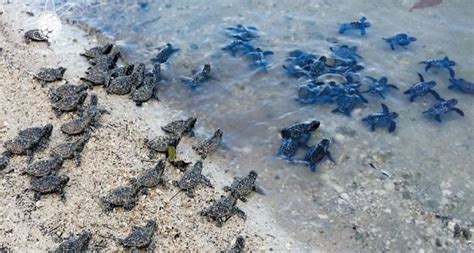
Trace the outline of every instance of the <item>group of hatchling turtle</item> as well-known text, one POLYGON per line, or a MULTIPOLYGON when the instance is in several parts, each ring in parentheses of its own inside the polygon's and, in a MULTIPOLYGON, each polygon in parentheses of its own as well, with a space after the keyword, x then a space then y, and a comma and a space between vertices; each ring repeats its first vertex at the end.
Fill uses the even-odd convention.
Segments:
MULTIPOLYGON (((152 98, 156 98, 156 87, 161 78, 159 64, 155 65, 152 72, 146 73, 144 64, 117 67, 116 63, 120 56, 120 52, 114 52, 112 43, 86 50, 82 55, 88 59, 92 66, 87 71, 85 77, 81 78, 86 84, 74 85, 67 82, 59 87, 50 89, 48 95, 54 112, 58 118, 64 113, 74 113, 75 118, 62 124, 60 129, 67 137, 68 141, 51 148, 50 157, 33 161, 34 153, 47 148, 53 129, 51 124, 21 130, 15 138, 4 143, 5 150, 0 157, 0 170, 6 169, 12 156, 27 156, 27 166, 20 172, 31 177, 30 188, 34 193, 34 199, 38 201, 43 194, 58 193, 65 201, 65 193, 64 189, 69 181, 69 176, 57 174, 66 159, 74 159, 76 166, 80 166, 82 150, 89 140, 94 129, 100 126, 100 116, 108 111, 98 106, 98 96, 92 92, 89 104, 84 105, 90 85, 103 85, 108 93, 121 95, 130 94, 131 99, 138 105, 152 98)), ((167 157, 158 161, 154 167, 147 168, 139 175, 130 179, 127 185, 117 187, 100 198, 104 212, 108 212, 118 207, 131 211, 136 204, 139 193, 147 194, 147 189, 166 184, 164 173, 168 163, 183 172, 183 176, 172 184, 179 189, 170 200, 183 191, 189 197, 194 197, 194 191, 200 184, 213 188, 211 181, 202 174, 203 164, 202 160, 196 161, 192 167, 188 168, 191 163, 176 158, 176 149, 183 136, 194 136, 193 129, 197 121, 193 116, 187 119, 173 121, 161 128, 167 134, 151 139, 146 138, 144 143, 150 152, 150 157, 154 158, 159 152, 167 157)), ((243 178, 235 178, 232 184, 222 189, 230 194, 221 197, 208 207, 200 211, 200 215, 215 223, 219 227, 234 215, 246 220, 246 214, 236 206, 238 200, 247 201, 245 197, 254 191, 263 194, 263 190, 256 184, 257 173, 253 171, 243 178)), ((133 226, 129 235, 122 239, 118 239, 119 244, 132 250, 143 248, 151 249, 153 245, 152 238, 157 223, 151 218, 144 226, 133 226)), ((78 252, 86 250, 92 235, 89 231, 84 231, 61 242, 52 252, 78 252)), ((223 130, 217 129, 213 135, 191 148, 203 159, 218 149, 223 137, 223 130)), ((34 76, 44 88, 47 83, 63 80, 66 69, 60 66, 59 68, 43 68, 34 76)), ((26 41, 47 41, 47 37, 42 35, 40 30, 30 30, 25 35, 26 41)), ((244 238, 239 236, 228 252, 241 252, 244 247, 244 238)))

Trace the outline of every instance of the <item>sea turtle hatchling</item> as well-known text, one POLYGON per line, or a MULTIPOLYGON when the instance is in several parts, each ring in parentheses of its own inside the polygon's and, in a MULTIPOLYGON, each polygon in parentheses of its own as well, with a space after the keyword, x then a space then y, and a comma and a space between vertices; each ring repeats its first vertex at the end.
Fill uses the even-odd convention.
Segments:
POLYGON ((177 134, 177 135, 182 136, 186 134, 188 134, 191 136, 195 135, 194 134, 193 129, 195 124, 197 120, 195 117, 190 117, 184 120, 179 120, 173 121, 164 126, 161 127, 162 130, 168 133, 177 134))
POLYGON ((156 222, 150 219, 146 222, 145 226, 133 226, 131 231, 126 237, 122 239, 118 239, 118 242, 125 247, 131 248, 130 252, 134 252, 138 249, 148 247, 148 250, 152 250, 153 246, 152 239, 154 232, 156 228, 156 222))
POLYGON ((136 197, 138 193, 140 186, 139 188, 138 182, 135 178, 131 178, 129 184, 125 186, 120 186, 112 190, 102 197, 101 200, 102 205, 105 212, 110 212, 116 207, 122 207, 126 210, 132 210, 136 203, 136 197))
POLYGON ((171 146, 176 148, 180 142, 181 138, 179 135, 173 134, 168 134, 170 135, 160 136, 158 137, 153 139, 145 138, 144 142, 145 146, 149 149, 149 155, 150 159, 155 157, 157 153, 164 153, 168 152, 168 148, 171 146))
POLYGON ((27 166, 22 172, 22 173, 27 174, 34 177, 39 177, 46 176, 52 174, 53 174, 62 167, 64 161, 62 158, 58 157, 50 157, 50 158, 39 160, 35 162, 28 165, 27 166))
POLYGON ((63 133, 70 135, 76 135, 81 134, 92 127, 100 127, 99 119, 102 114, 107 113, 107 111, 99 108, 98 105, 98 99, 96 94, 92 94, 90 97, 90 103, 84 110, 81 114, 81 116, 77 118, 62 124, 60 128, 63 133))
POLYGON ((49 45, 48 38, 40 29, 32 29, 30 30, 29 30, 24 34, 25 42, 28 44, 33 41, 36 42, 47 42, 49 45))
POLYGON ((158 86, 157 79, 158 78, 153 75, 146 75, 143 80, 143 82, 141 86, 137 88, 132 87, 132 91, 130 95, 130 98, 134 101, 137 106, 140 106, 145 102, 153 98, 158 101, 159 100, 158 95, 158 86))
POLYGON ((54 89, 50 89, 48 93, 48 98, 49 96, 50 101, 54 103, 59 101, 64 98, 72 95, 76 95, 80 94, 84 92, 88 89, 88 86, 83 84, 81 85, 75 85, 67 83, 66 83, 54 89))
POLYGON ((223 189, 224 191, 229 192, 237 198, 244 202, 248 200, 244 197, 248 195, 253 191, 263 195, 265 194, 262 188, 256 184, 257 173, 254 171, 250 171, 249 175, 245 177, 241 178, 237 177, 234 178, 234 182, 229 186, 225 186, 223 189))
POLYGON ((215 221, 218 227, 222 227, 223 223, 225 222, 234 215, 238 216, 244 220, 246 220, 246 216, 245 212, 240 209, 241 208, 236 207, 237 199, 234 195, 227 196, 223 196, 217 201, 208 207, 204 209, 199 212, 200 215, 209 218, 207 219, 215 221))
POLYGON ((74 158, 74 159, 76 166, 80 166, 81 162, 81 153, 84 147, 88 141, 90 137, 90 133, 85 133, 87 134, 82 135, 79 139, 73 142, 68 142, 60 144, 53 148, 52 147, 52 152, 51 152, 53 157, 57 157, 61 159, 70 159, 74 158))
POLYGON ((100 56, 109 54, 112 50, 113 48, 113 44, 109 43, 108 43, 103 46, 99 46, 93 47, 84 51, 84 53, 79 54, 89 59, 100 57, 100 56))
POLYGON ((188 197, 194 197, 194 188, 199 185, 203 184, 211 188, 213 188, 213 186, 208 178, 203 175, 202 174, 202 161, 197 161, 194 165, 192 169, 186 171, 182 177, 179 181, 173 181, 173 185, 180 188, 180 191, 186 191, 188 197))
POLYGON ((66 96, 62 98, 58 101, 52 104, 52 108, 57 117, 61 116, 64 112, 69 112, 77 110, 83 103, 85 100, 87 96, 87 92, 80 92, 82 93, 66 96))
POLYGON ((245 240, 243 236, 238 236, 236 239, 235 243, 233 244, 232 248, 229 249, 224 252, 228 253, 239 253, 243 252, 245 245, 245 240))
POLYGON ((81 233, 75 236, 70 237, 63 241, 53 250, 49 251, 49 253, 54 253, 81 252, 86 252, 90 240, 92 236, 90 232, 88 231, 82 231, 81 233))
POLYGON ((159 160, 157 164, 154 167, 146 169, 140 174, 138 175, 137 179, 136 179, 139 186, 139 187, 152 188, 157 186, 160 184, 165 184, 165 178, 164 180, 163 175, 165 168, 166 164, 164 160, 159 160))
POLYGON ((47 83, 52 82, 59 81, 63 80, 63 77, 66 70, 66 68, 60 67, 56 68, 40 68, 39 72, 34 76, 34 78, 40 81, 43 88, 46 84, 47 83))
POLYGON ((36 201, 40 199, 42 195, 53 193, 58 193, 62 197, 60 198, 65 199, 64 189, 69 181, 69 177, 64 175, 59 176, 55 175, 49 175, 41 177, 37 178, 38 177, 32 177, 30 183, 30 189, 35 192, 34 198, 36 201))
POLYGON ((41 127, 34 127, 25 129, 20 131, 16 137, 12 140, 6 141, 3 145, 7 152, 5 156, 18 155, 28 155, 28 163, 30 162, 33 156, 35 150, 39 150, 46 147, 52 132, 53 128, 52 124, 47 124, 41 127))
POLYGON ((222 129, 217 129, 211 137, 205 140, 197 145, 192 146, 193 149, 200 155, 202 159, 204 159, 211 153, 217 150, 217 149, 222 141, 223 133, 222 129))

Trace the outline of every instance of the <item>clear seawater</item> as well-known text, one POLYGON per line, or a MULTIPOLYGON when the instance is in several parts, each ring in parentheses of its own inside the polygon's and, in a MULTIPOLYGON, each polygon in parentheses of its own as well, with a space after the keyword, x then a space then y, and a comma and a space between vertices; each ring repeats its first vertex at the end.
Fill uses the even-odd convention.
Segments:
MULTIPOLYGON (((411 203, 428 212, 448 214, 468 224, 473 223, 474 201, 474 186, 472 180, 474 165, 474 96, 447 89, 449 73, 445 70, 431 70, 426 73, 419 61, 447 56, 457 62, 455 69, 457 76, 474 81, 473 57, 474 33, 474 1, 452 0, 433 7, 409 11, 415 0, 354 1, 345 0, 310 0, 276 1, 228 0, 222 1, 55 1, 56 6, 67 6, 72 8, 62 8, 63 16, 86 24, 98 30, 101 35, 114 40, 126 54, 129 62, 148 62, 157 52, 156 48, 168 42, 181 49, 162 68, 167 79, 160 88, 160 100, 172 107, 197 116, 203 130, 197 134, 201 137, 210 135, 215 128, 223 128, 226 148, 221 152, 233 161, 237 175, 256 170, 268 193, 264 200, 271 209, 276 221, 287 230, 294 239, 315 248, 330 248, 336 244, 342 244, 341 249, 349 250, 357 241, 344 236, 353 234, 353 224, 362 227, 380 229, 383 238, 395 238, 400 249, 408 248, 414 237, 424 232, 411 229, 398 214, 404 214, 404 203, 411 203), (295 101, 297 87, 305 80, 288 77, 281 67, 289 51, 297 49, 313 52, 318 55, 330 55, 329 48, 336 43, 357 46, 365 69, 359 74, 377 77, 388 76, 389 82, 399 87, 400 91, 390 92, 385 100, 377 96, 367 95, 370 103, 355 110, 352 117, 331 113, 335 104, 303 105, 295 101), (304 165, 290 164, 276 157, 280 141, 279 130, 294 123, 317 118, 322 125, 309 142, 314 144, 324 137, 332 139, 331 152, 337 163, 323 162, 314 174, 304 165), (261 36, 253 43, 276 54, 268 58, 271 65, 265 74, 249 68, 247 59, 232 56, 220 49, 232 40, 225 35, 225 28, 238 24, 257 26, 261 36), (435 90, 445 98, 459 99, 458 107, 465 111, 465 118, 453 113, 443 116, 443 124, 420 114, 435 101, 430 95, 411 102, 401 93, 418 80, 417 72, 421 72, 428 79, 438 82, 435 90), (372 132, 361 122, 361 118, 372 112, 379 111, 381 101, 399 114, 396 132, 390 133, 383 129, 372 132), (179 81, 179 76, 188 75, 206 63, 211 63, 213 79, 195 91, 179 81), (357 20, 365 15, 372 24, 366 36, 337 34, 338 24, 357 20), (401 32, 414 36, 419 40, 409 46, 392 51, 382 39, 401 32), (339 200, 341 191, 354 198, 367 195, 367 202, 343 206, 339 200), (397 193, 375 196, 385 182, 395 182, 397 193), (374 205, 380 205, 379 215, 368 213, 374 205), (381 212, 390 207, 391 215, 381 212), (382 171, 391 175, 388 179, 382 171)), ((385 246, 383 242, 369 241, 368 245, 381 249, 385 246)), ((358 201, 351 198, 349 203, 358 201)))

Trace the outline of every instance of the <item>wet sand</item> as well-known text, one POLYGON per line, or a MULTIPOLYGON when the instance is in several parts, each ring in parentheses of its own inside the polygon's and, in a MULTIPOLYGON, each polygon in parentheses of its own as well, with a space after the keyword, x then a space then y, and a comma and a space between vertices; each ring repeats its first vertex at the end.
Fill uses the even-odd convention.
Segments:
MULTIPOLYGON (((96 251, 119 252, 124 249, 116 243, 116 238, 123 238, 134 225, 143 225, 147 219, 157 219, 157 229, 153 238, 157 250, 190 251, 215 251, 227 249, 239 234, 245 236, 247 250, 284 251, 299 248, 274 221, 261 201, 266 196, 252 195, 247 203, 238 202, 238 206, 247 213, 247 222, 233 216, 220 228, 200 217, 198 212, 223 193, 222 187, 231 183, 234 176, 240 176, 220 153, 210 156, 204 163, 203 174, 209 177, 216 188, 198 187, 196 197, 191 199, 181 193, 171 201, 168 201, 177 190, 170 181, 179 179, 182 173, 169 166, 164 173, 168 180, 167 187, 158 187, 151 190, 149 195, 140 196, 135 208, 129 212, 119 208, 107 214, 102 211, 99 198, 111 189, 127 183, 129 178, 138 174, 146 167, 153 166, 154 161, 150 161, 143 143, 144 138, 163 134, 159 127, 172 120, 180 118, 187 113, 172 110, 162 103, 154 101, 146 103, 143 107, 137 107, 126 97, 107 95, 102 88, 96 88, 92 91, 98 94, 100 104, 112 113, 101 117, 102 126, 94 131, 91 139, 82 152, 82 164, 77 168, 72 160, 67 160, 58 172, 71 178, 66 188, 66 200, 62 202, 57 194, 47 195, 37 202, 33 202, 33 194, 29 189, 29 178, 19 173, 26 164, 26 157, 14 157, 0 176, 0 248, 13 252, 46 252, 67 236, 87 229, 93 234, 89 249, 96 251)), ((2 4, 0 19, 0 58, 0 145, 12 138, 22 129, 52 123, 54 127, 48 149, 36 154, 35 159, 47 157, 51 147, 68 140, 59 130, 60 125, 73 117, 70 113, 56 119, 47 96, 48 89, 60 85, 65 81, 49 84, 44 88, 32 77, 41 67, 66 67, 65 79, 75 85, 89 65, 79 54, 85 49, 97 45, 97 41, 78 28, 66 25, 62 27, 60 44, 52 40, 50 47, 43 43, 24 44, 23 35, 31 17, 20 3, 2 4)), ((197 142, 198 138, 184 138, 178 148, 178 157, 187 161, 195 161, 199 158, 189 147, 197 142)), ((200 128, 198 119, 197 130, 200 128)))

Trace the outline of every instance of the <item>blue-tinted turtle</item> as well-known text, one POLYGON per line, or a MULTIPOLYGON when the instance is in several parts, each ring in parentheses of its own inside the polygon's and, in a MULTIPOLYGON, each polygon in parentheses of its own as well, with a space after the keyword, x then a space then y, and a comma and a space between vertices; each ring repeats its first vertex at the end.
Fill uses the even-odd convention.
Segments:
POLYGON ((372 77, 368 76, 365 77, 369 79, 370 79, 372 83, 369 85, 369 89, 366 91, 365 91, 361 93, 366 93, 368 92, 372 94, 378 94, 383 98, 385 99, 384 93, 390 88, 398 90, 400 89, 396 86, 392 84, 389 84, 387 83, 388 81, 387 77, 382 77, 378 80, 372 77))
POLYGON ((390 112, 388 107, 384 104, 383 103, 381 104, 382 108, 382 112, 377 113, 373 113, 362 119, 363 122, 367 123, 372 131, 375 131, 375 128, 380 127, 388 127, 388 132, 393 132, 396 128, 396 122, 393 120, 398 117, 398 113, 394 112, 390 112))
POLYGON ((235 40, 223 47, 222 50, 227 51, 233 56, 235 56, 239 54, 245 54, 249 52, 251 52, 255 50, 253 46, 249 44, 249 43, 242 40, 237 39, 235 40))
POLYGON ((344 59, 350 60, 354 62, 357 62, 358 59, 364 59, 358 54, 357 53, 357 47, 355 46, 341 45, 337 47, 330 47, 330 50, 336 58, 337 57, 344 59))
POLYGON ((324 103, 333 102, 333 92, 329 86, 328 84, 320 83, 316 84, 318 85, 310 85, 306 84, 299 87, 298 90, 298 97, 299 98, 295 99, 301 103, 305 104, 324 103))
POLYGON ((331 112, 335 113, 339 112, 344 114, 347 116, 351 117, 351 113, 354 108, 359 104, 364 103, 368 103, 368 101, 360 94, 355 89, 351 89, 349 93, 340 95, 336 98, 337 108, 336 108, 331 112))
POLYGON ((449 89, 453 89, 461 91, 467 93, 474 94, 474 83, 461 78, 462 79, 455 79, 454 77, 449 79, 450 83, 451 83, 448 87, 449 89))
POLYGON ((294 124, 294 125, 287 127, 281 130, 281 134, 282 138, 287 139, 293 139, 297 141, 297 143, 303 146, 306 146, 311 136, 311 132, 312 132, 318 129, 320 125, 320 122, 316 120, 312 120, 312 121, 294 124))
POLYGON ((259 70, 267 71, 266 70, 268 63, 266 59, 266 55, 267 56, 275 54, 271 51, 264 51, 260 48, 256 48, 255 50, 247 53, 245 55, 250 58, 252 62, 251 66, 254 66, 259 70))
POLYGON ((259 37, 257 28, 253 26, 245 26, 241 24, 239 24, 234 27, 229 27, 225 29, 229 32, 229 36, 245 41, 249 41, 255 38, 259 37))
POLYGON ((421 60, 420 64, 425 64, 425 72, 429 70, 431 67, 442 68, 446 68, 449 72, 451 77, 454 77, 455 75, 454 70, 451 68, 456 65, 456 62, 451 60, 447 57, 447 56, 442 59, 433 59, 422 61, 421 60))
POLYGON ((365 35, 366 33, 366 28, 369 28, 371 25, 371 23, 367 21, 366 17, 363 17, 358 21, 348 23, 344 23, 340 25, 339 29, 339 33, 343 34, 344 33, 349 30, 359 30, 361 35, 365 35))
POLYGON ((281 144, 277 155, 282 158, 286 160, 292 161, 293 160, 293 156, 295 155, 297 151, 300 146, 296 140, 290 138, 288 139, 283 138, 281 141, 281 144))
POLYGON ((210 71, 211 73, 211 65, 208 63, 204 65, 202 70, 195 73, 190 77, 181 77, 181 81, 189 85, 192 89, 196 89, 197 88, 203 83, 204 83, 211 78, 210 71))
POLYGON ((410 95, 410 101, 413 102, 417 96, 418 97, 424 96, 429 93, 436 97, 440 97, 439 96, 432 88, 436 87, 436 82, 434 81, 425 81, 423 76, 419 73, 418 74, 420 81, 420 82, 414 84, 407 90, 403 93, 410 95))
POLYGON ((301 50, 294 50, 289 52, 289 57, 284 61, 288 61, 295 65, 302 66, 308 65, 309 64, 316 60, 317 58, 315 54, 306 52, 301 50))
POLYGON ((390 46, 392 50, 395 50, 395 46, 408 46, 411 42, 415 42, 417 39, 414 37, 408 36, 408 35, 404 33, 399 33, 401 34, 395 34, 397 35, 387 38, 383 38, 390 46))
POLYGON ((150 60, 153 62, 164 63, 168 60, 171 55, 181 50, 178 48, 174 48, 171 43, 167 43, 165 46, 157 48, 159 50, 158 53, 155 57, 150 60))
POLYGON ((330 141, 329 139, 322 139, 318 144, 314 146, 309 149, 308 150, 304 158, 304 161, 309 165, 311 172, 315 172, 317 168, 317 164, 327 157, 330 161, 335 162, 331 156, 329 149, 330 141))
POLYGON ((438 95, 434 96, 436 97, 437 101, 427 110, 423 112, 423 114, 428 115, 434 117, 436 121, 441 122, 441 115, 453 111, 462 116, 464 116, 464 112, 458 108, 454 106, 459 102, 455 99, 452 99, 446 100, 442 98, 438 95))

